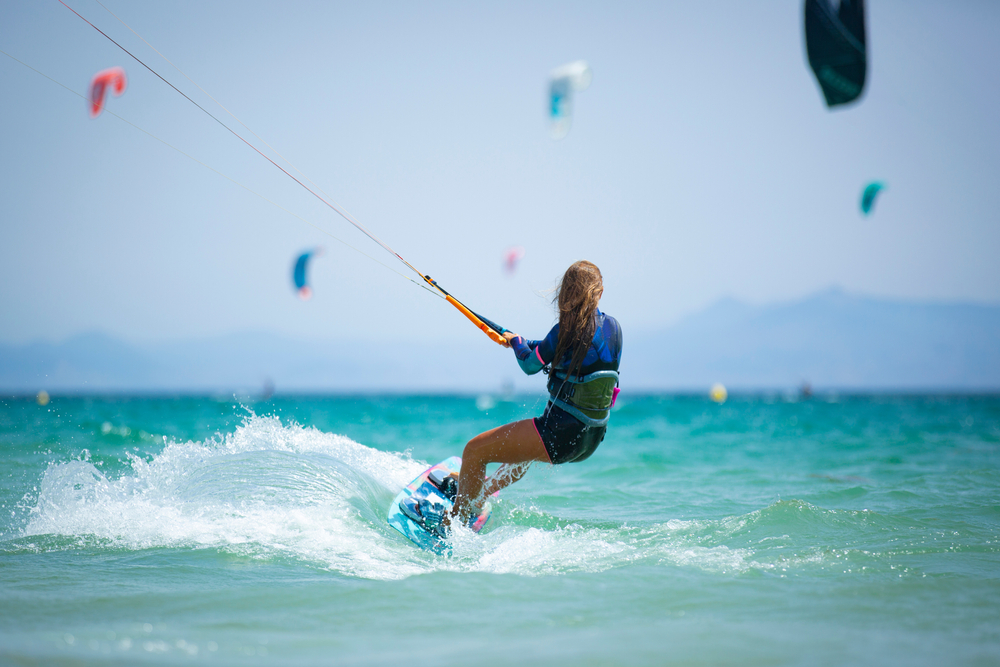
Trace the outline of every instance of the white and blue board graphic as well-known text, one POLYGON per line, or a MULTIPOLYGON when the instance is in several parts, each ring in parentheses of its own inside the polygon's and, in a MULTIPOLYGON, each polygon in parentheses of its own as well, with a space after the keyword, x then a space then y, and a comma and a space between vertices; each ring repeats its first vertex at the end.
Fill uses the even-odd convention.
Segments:
MULTIPOLYGON (((438 554, 446 553, 449 549, 447 542, 447 532, 442 520, 451 509, 457 490, 458 476, 461 465, 461 457, 453 456, 429 468, 401 490, 389 507, 387 520, 390 525, 420 547, 438 554)), ((470 521, 470 528, 478 533, 490 518, 491 510, 488 501, 480 514, 470 521)))

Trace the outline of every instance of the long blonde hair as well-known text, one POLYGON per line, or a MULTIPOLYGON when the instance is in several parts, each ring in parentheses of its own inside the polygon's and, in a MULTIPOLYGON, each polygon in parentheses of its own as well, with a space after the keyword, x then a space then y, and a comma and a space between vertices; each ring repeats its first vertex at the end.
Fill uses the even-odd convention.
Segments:
POLYGON ((559 363, 568 350, 573 349, 571 361, 565 370, 567 376, 577 373, 582 364, 595 333, 597 324, 596 313, 598 303, 603 293, 603 278, 597 266, 589 261, 582 260, 574 263, 567 269, 558 286, 556 296, 553 301, 558 304, 559 318, 559 335, 553 363, 553 368, 559 363))

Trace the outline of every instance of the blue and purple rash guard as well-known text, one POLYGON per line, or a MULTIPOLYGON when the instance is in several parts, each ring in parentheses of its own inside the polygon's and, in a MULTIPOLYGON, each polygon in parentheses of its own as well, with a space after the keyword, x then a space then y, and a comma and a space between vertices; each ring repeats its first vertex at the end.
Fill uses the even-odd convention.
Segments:
POLYGON ((520 337, 514 338, 510 342, 522 370, 530 375, 550 365, 548 388, 551 403, 572 415, 583 424, 590 426, 602 426, 607 423, 615 393, 622 348, 622 335, 620 326, 614 318, 596 311, 597 324, 593 338, 580 368, 574 376, 567 377, 566 371, 572 360, 574 349, 568 350, 561 360, 554 360, 559 334, 559 324, 554 326, 544 340, 536 341, 527 341, 520 337))
MULTIPOLYGON (((582 363, 578 376, 585 376, 600 370, 618 370, 622 351, 622 335, 620 327, 616 319, 597 310, 596 315, 598 323, 593 340, 582 363)), ((527 340, 519 336, 510 341, 520 367, 528 375, 535 374, 551 363, 556 373, 563 372, 572 359, 573 349, 568 350, 558 364, 553 364, 559 333, 558 322, 543 340, 527 340)))

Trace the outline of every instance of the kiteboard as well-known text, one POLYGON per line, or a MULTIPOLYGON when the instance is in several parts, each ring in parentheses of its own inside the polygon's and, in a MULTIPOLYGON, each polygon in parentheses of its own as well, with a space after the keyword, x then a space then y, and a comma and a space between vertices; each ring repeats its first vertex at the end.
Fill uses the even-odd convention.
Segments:
MULTIPOLYGON (((447 529, 442 520, 451 509, 457 492, 461 458, 453 456, 427 469, 400 491, 388 509, 387 520, 389 524, 419 547, 438 554, 446 553, 449 549, 447 542, 447 529)), ((470 518, 469 527, 477 533, 484 527, 491 515, 491 506, 488 500, 479 515, 470 518)))

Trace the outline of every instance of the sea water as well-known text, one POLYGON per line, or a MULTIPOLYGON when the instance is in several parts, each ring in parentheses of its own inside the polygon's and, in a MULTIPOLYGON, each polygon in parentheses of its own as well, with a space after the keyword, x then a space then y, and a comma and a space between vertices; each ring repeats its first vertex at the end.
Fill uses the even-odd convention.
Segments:
POLYGON ((1000 665, 1000 396, 734 396, 721 406, 697 395, 621 396, 604 442, 590 460, 558 467, 535 464, 524 480, 503 491, 487 528, 480 535, 457 531, 450 557, 421 551, 385 524, 386 509, 397 491, 430 464, 457 453, 476 432, 541 412, 544 397, 288 396, 262 401, 229 397, 55 397, 44 407, 28 396, 0 400, 0 664, 563 665, 1000 665))

